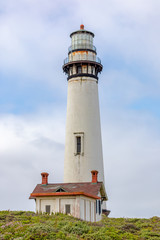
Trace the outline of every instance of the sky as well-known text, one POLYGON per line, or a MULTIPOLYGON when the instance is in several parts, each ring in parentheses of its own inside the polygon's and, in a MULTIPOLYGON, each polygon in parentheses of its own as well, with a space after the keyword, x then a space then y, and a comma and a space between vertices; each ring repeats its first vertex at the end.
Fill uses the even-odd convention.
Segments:
POLYGON ((160 216, 160 192, 159 188, 160 176, 160 69, 160 30, 159 26, 160 18, 160 0, 84 0, 0 0, 0 7, 0 197, 0 210, 35 210, 35 202, 28 199, 36 184, 41 183, 41 172, 45 171, 49 173, 49 182, 63 182, 66 114, 67 102, 67 78, 62 69, 63 61, 67 56, 70 43, 70 33, 79 29, 80 24, 84 24, 85 28, 95 34, 94 43, 97 49, 97 56, 101 58, 103 70, 99 78, 99 95, 105 178, 106 189, 108 196, 107 208, 111 210, 110 217, 147 217, 160 216))

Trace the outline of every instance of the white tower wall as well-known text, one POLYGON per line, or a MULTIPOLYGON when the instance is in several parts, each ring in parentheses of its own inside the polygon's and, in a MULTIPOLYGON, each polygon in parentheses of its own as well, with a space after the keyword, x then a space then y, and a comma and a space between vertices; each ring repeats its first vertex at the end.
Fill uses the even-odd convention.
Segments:
POLYGON ((91 181, 91 171, 96 169, 99 173, 98 176, 98 180, 104 182, 103 158, 102 153, 101 129, 100 124, 99 101, 98 94, 98 86, 96 78, 86 77, 77 77, 69 80, 68 83, 67 115, 66 130, 65 156, 64 169, 64 182, 86 182, 91 181), (82 154, 75 154, 76 136, 78 134, 82 135, 82 140, 83 150, 82 154))

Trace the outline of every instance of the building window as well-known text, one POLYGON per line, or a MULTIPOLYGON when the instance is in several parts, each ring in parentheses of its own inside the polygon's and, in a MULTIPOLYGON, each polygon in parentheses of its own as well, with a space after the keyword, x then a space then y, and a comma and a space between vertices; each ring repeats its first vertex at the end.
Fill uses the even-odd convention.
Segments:
POLYGON ((101 213, 101 201, 99 199, 99 216, 101 213))
POLYGON ((96 77, 98 74, 98 69, 96 67, 95 72, 96 77))
POLYGON ((46 213, 49 213, 50 215, 50 210, 51 206, 50 205, 46 205, 45 207, 46 209, 46 213))
POLYGON ((80 73, 82 73, 82 69, 81 66, 77 66, 77 71, 78 75, 80 73))
POLYGON ((77 146, 77 154, 80 154, 81 152, 81 136, 77 136, 76 138, 77 146))
POLYGON ((94 68, 95 67, 91 66, 91 74, 94 74, 94 68))
POLYGON ((74 133, 75 143, 75 148, 74 155, 84 155, 84 133, 80 132, 82 133, 74 133))
POLYGON ((70 214, 71 212, 71 208, 69 204, 66 204, 65 207, 65 212, 66 214, 70 214))
POLYGON ((70 69, 69 75, 72 75, 73 73, 73 68, 71 66, 70 69))
POLYGON ((96 214, 97 212, 100 216, 101 212, 101 200, 96 200, 96 214))
POLYGON ((55 191, 58 192, 64 192, 66 191, 62 188, 59 188, 55 191))

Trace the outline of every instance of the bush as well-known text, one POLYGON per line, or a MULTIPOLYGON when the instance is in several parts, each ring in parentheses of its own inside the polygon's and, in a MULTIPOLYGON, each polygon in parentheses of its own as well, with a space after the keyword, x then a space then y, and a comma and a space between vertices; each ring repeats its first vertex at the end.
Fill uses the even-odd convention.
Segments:
POLYGON ((82 222, 80 221, 78 222, 74 222, 76 223, 71 222, 67 222, 69 223, 63 227, 63 231, 65 231, 67 233, 71 233, 81 236, 83 234, 89 233, 88 232, 90 228, 86 222, 82 222))
POLYGON ((47 215, 45 214, 36 214, 32 212, 16 211, 0 211, 0 240, 6 240, 4 239, 15 240, 43 240, 55 239, 76 240, 80 239, 83 240, 133 240, 160 240, 160 218, 156 217, 152 217, 151 219, 136 219, 122 218, 110 218, 104 217, 102 221, 95 223, 91 223, 80 220, 70 216, 58 213, 58 214, 47 215))

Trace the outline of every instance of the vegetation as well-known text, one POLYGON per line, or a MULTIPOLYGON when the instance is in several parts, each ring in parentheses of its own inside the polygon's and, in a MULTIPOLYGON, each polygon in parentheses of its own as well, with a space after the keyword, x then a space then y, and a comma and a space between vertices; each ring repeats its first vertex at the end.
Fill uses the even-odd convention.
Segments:
POLYGON ((123 239, 130 240, 128 239, 135 240, 139 239, 143 240, 147 239, 156 240, 160 239, 160 218, 156 217, 152 217, 151 219, 125 218, 108 218, 104 216, 103 220, 97 223, 91 223, 79 220, 67 215, 60 214, 50 215, 45 214, 41 215, 38 215, 32 212, 16 211, 0 211, 0 239, 29 240, 40 239, 57 239, 74 240, 78 239, 97 240, 119 240, 123 239))

